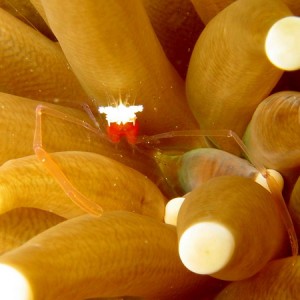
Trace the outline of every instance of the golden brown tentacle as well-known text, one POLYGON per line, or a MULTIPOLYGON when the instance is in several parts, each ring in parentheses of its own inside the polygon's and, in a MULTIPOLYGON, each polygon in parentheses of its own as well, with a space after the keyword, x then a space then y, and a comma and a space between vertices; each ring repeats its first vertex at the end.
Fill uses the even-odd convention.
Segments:
MULTIPOLYGON (((104 210, 127 210, 152 216, 161 220, 163 219, 165 199, 156 185, 140 173, 113 160, 97 154, 85 152, 62 152, 50 154, 52 157, 76 189, 91 201, 101 206, 104 210)), ((2 165, 0 169, 0 182, 1 211, 2 213, 17 207, 33 207, 50 211, 66 218, 71 218, 85 213, 70 200, 67 194, 61 189, 56 181, 43 165, 35 156, 30 156, 9 161, 2 165)), ((65 192, 72 192, 70 189, 65 192)))
POLYGON ((246 132, 244 138, 245 143, 248 149, 255 157, 259 162, 269 168, 275 169, 279 171, 291 170, 300 166, 300 151, 299 147, 300 141, 300 92, 290 91, 284 91, 273 94, 260 103, 253 115, 246 132))
POLYGON ((42 210, 30 208, 26 208, 22 207, 10 211, 1 215, 0 216, 0 253, 2 254, 8 251, 18 247, 27 241, 31 238, 45 230, 65 220, 64 218, 48 212, 42 210))
POLYGON ((5 75, 1 76, 0 85, 0 91, 3 92, 39 100, 52 102, 65 101, 81 103, 85 102, 92 105, 92 103, 80 86, 78 81, 71 70, 59 46, 55 43, 51 41, 36 30, 26 25, 2 9, 0 9, 0 25, 1 29, 0 44, 0 63, 2 72, 5 71, 5 75))
POLYGON ((300 234, 300 178, 298 175, 298 178, 293 188, 288 206, 292 219, 294 223, 295 229, 299 240, 300 234))
POLYGON ((0 270, 5 265, 11 266, 22 273, 28 281, 35 299, 80 299, 96 297, 113 297, 125 295, 158 298, 167 296, 171 299, 182 299, 196 289, 202 295, 211 292, 214 288, 218 289, 219 281, 207 276, 199 276, 188 271, 181 263, 178 256, 176 231, 174 227, 141 215, 125 212, 115 212, 105 214, 100 218, 85 215, 62 223, 37 236, 19 248, 4 255, 0 259, 0 270), (40 276, 40 269, 47 270, 47 276, 40 276))
POLYGON ((300 292, 298 281, 300 280, 300 259, 298 255, 296 259, 292 257, 276 260, 267 264, 258 274, 251 278, 239 282, 235 282, 231 284, 220 293, 215 299, 218 300, 228 300, 241 298, 247 300, 257 300, 272 299, 276 300, 287 299, 297 299, 300 292))
POLYGON ((184 83, 166 57, 155 35, 142 3, 138 1, 108 1, 100 2, 96 0, 78 1, 42 1, 49 24, 57 37, 64 52, 75 73, 88 94, 94 99, 97 105, 107 105, 107 102, 119 101, 119 94, 122 99, 129 97, 128 103, 134 102, 144 105, 144 112, 139 118, 141 126, 141 131, 150 134, 177 129, 197 128, 196 123, 187 105, 184 89, 184 83))
POLYGON ((286 249, 287 234, 277 208, 270 193, 250 179, 236 176, 222 176, 211 179, 188 194, 180 209, 177 221, 177 227, 179 238, 179 249, 182 260, 190 269, 202 274, 209 274, 214 277, 225 280, 239 280, 247 278, 261 270, 268 261, 283 254, 286 249))
POLYGON ((191 59, 186 82, 188 99, 190 106, 200 125, 201 129, 230 129, 234 131, 241 137, 257 105, 270 93, 282 74, 281 70, 275 68, 268 60, 264 51, 265 35, 276 20, 292 14, 280 0, 270 0, 266 1, 258 0, 253 1, 241 0, 233 3, 217 15, 205 28, 195 46, 191 59))

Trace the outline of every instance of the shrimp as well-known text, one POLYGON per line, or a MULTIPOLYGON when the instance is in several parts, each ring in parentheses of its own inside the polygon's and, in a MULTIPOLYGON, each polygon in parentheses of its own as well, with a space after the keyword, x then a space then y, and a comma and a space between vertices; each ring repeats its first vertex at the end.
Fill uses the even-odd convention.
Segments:
POLYGON ((136 113, 143 111, 143 105, 133 105, 135 106, 124 105, 120 99, 119 106, 98 107, 98 113, 106 115, 107 126, 105 134, 102 130, 100 126, 92 112, 87 106, 83 106, 85 110, 91 118, 95 126, 93 126, 86 122, 44 105, 38 105, 36 109, 36 126, 34 135, 33 148, 37 157, 45 166, 72 201, 84 211, 92 215, 101 216, 103 212, 102 207, 86 197, 72 184, 51 156, 43 146, 42 131, 42 115, 44 114, 70 122, 79 125, 96 134, 100 137, 108 140, 116 145, 120 142, 122 137, 125 137, 129 145, 138 150, 142 151, 143 146, 156 148, 163 140, 190 137, 205 138, 209 139, 219 137, 224 137, 232 139, 238 146, 242 150, 243 154, 257 170, 266 181, 267 185, 280 212, 283 221, 288 232, 293 255, 297 255, 298 251, 298 246, 297 239, 293 224, 281 192, 281 189, 270 171, 256 161, 253 155, 249 152, 244 144, 237 134, 230 130, 196 130, 174 131, 148 136, 144 135, 138 136, 138 123, 136 113))

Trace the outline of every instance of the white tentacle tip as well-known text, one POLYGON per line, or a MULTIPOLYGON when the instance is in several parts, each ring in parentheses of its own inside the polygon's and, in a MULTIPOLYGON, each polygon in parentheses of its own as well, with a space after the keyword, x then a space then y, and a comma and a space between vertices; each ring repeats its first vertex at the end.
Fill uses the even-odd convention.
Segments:
POLYGON ((225 267, 230 261, 235 249, 235 240, 231 231, 222 224, 215 222, 201 222, 193 225, 183 232, 179 241, 179 255, 184 265, 192 272, 205 275, 216 273, 225 267))
POLYGON ((280 21, 275 22, 268 32, 265 43, 265 51, 267 56, 271 63, 280 69, 284 70, 289 71, 300 69, 300 17, 293 16, 289 16, 278 20, 280 21))
POLYGON ((10 266, 4 264, 0 264, 0 299, 11 300, 33 300, 32 292, 29 284, 26 278, 16 269, 10 266))
POLYGON ((166 224, 168 224, 176 226, 177 224, 177 217, 182 204, 184 202, 185 198, 183 197, 179 197, 177 198, 171 199, 167 204, 165 208, 165 215, 164 220, 166 224))

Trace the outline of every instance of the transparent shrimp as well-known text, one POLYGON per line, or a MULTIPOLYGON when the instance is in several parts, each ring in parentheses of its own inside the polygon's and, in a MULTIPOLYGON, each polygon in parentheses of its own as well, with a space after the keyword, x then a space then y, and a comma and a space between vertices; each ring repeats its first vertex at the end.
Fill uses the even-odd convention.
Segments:
MULTIPOLYGON (((69 180, 57 164, 51 157, 43 145, 42 130, 42 115, 46 114, 52 117, 61 119, 67 122, 70 122, 83 127, 87 130, 96 134, 103 139, 109 140, 113 143, 118 144, 124 135, 129 143, 138 151, 145 152, 145 149, 159 149, 165 140, 187 138, 203 138, 207 139, 213 143, 212 139, 217 137, 230 139, 237 144, 249 161, 261 174, 266 180, 275 203, 279 211, 288 233, 293 255, 298 255, 298 244, 293 224, 281 192, 281 189, 276 181, 266 168, 256 161, 254 156, 249 152, 237 134, 230 130, 196 130, 174 131, 159 134, 150 136, 138 136, 137 130, 132 134, 132 126, 126 127, 126 124, 137 122, 135 112, 139 112, 143 109, 137 106, 132 110, 128 122, 123 119, 122 124, 122 128, 110 135, 109 127, 115 122, 109 122, 107 126, 108 136, 101 130, 95 116, 87 107, 83 107, 91 118, 95 126, 93 126, 86 122, 76 118, 44 105, 39 105, 36 109, 36 125, 33 144, 33 147, 37 157, 44 165, 56 180, 64 191, 76 205, 86 212, 93 215, 100 216, 103 212, 102 207, 89 199, 79 191, 74 186, 69 180), (117 133, 117 138, 114 137, 117 133)), ((100 112, 105 112, 104 108, 99 109, 100 112)), ((151 151, 147 154, 154 155, 151 151)))

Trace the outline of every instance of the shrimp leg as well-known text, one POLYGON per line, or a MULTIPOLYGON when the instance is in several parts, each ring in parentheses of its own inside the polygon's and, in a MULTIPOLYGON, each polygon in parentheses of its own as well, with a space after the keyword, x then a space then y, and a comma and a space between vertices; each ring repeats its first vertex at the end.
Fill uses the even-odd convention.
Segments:
POLYGON ((43 146, 42 131, 42 115, 45 114, 71 122, 84 127, 89 130, 99 135, 99 131, 86 122, 56 110, 48 107, 44 105, 38 105, 36 109, 36 124, 33 143, 33 148, 35 153, 37 157, 43 164, 56 180, 61 187, 71 200, 84 211, 90 214, 98 216, 103 213, 103 209, 97 204, 90 200, 77 190, 71 183, 55 161, 51 157, 50 155, 43 146))

